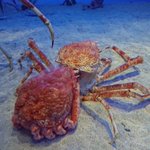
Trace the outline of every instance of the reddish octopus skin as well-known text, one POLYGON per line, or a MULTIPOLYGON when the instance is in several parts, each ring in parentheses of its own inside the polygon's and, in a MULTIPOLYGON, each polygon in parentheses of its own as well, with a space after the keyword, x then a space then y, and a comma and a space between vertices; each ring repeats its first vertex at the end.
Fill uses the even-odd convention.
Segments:
POLYGON ((53 139, 57 135, 61 135, 65 134, 68 129, 65 124, 66 120, 71 117, 70 116, 72 108, 72 103, 75 96, 76 98, 75 91, 76 87, 77 89, 77 80, 74 74, 73 70, 65 67, 60 67, 62 68, 54 69, 53 71, 40 73, 39 75, 28 80, 20 87, 18 88, 16 93, 17 95, 17 99, 15 105, 15 110, 13 115, 12 120, 14 127, 19 128, 23 128, 29 130, 33 136, 34 140, 40 140, 44 138, 53 139))

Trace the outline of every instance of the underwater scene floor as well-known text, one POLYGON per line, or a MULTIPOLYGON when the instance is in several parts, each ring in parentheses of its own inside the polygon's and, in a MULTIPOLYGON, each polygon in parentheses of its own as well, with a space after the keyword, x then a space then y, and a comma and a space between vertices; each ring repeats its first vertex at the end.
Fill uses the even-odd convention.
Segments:
MULTIPOLYGON (((130 98, 119 98, 105 99, 111 106, 111 110, 113 114, 119 133, 114 144, 110 144, 112 137, 112 131, 108 117, 106 112, 100 104, 89 102, 82 103, 81 106, 78 124, 76 129, 68 132, 65 136, 61 136, 51 141, 49 140, 43 140, 39 142, 35 142, 30 135, 25 132, 13 128, 12 122, 11 120, 16 99, 15 92, 20 81, 24 76, 30 65, 30 61, 24 61, 22 71, 17 61, 20 57, 28 48, 27 40, 32 37, 41 49, 52 62, 53 64, 58 65, 55 61, 59 49, 65 45, 70 43, 89 40, 96 41, 100 48, 103 49, 106 47, 115 45, 121 49, 131 57, 142 56, 144 60, 143 64, 137 66, 126 71, 122 74, 103 83, 107 85, 120 83, 137 82, 150 89, 150 33, 149 29, 150 25, 150 3, 132 3, 119 5, 121 4, 104 5, 104 8, 91 10, 82 10, 82 6, 78 5, 70 7, 64 6, 38 6, 38 7, 52 23, 55 35, 55 41, 53 49, 51 46, 51 42, 49 32, 42 22, 29 10, 22 12, 17 12, 11 8, 5 10, 6 19, 0 20, 0 45, 8 54, 10 56, 13 63, 13 69, 11 72, 7 60, 0 50, 0 133, 0 150, 115 150, 150 150, 150 98, 140 102, 139 100, 130 98)), ((122 64, 125 61, 112 51, 106 50, 101 53, 101 57, 107 57, 112 59, 112 68, 122 64)), ((37 74, 34 72, 33 76, 37 74)))

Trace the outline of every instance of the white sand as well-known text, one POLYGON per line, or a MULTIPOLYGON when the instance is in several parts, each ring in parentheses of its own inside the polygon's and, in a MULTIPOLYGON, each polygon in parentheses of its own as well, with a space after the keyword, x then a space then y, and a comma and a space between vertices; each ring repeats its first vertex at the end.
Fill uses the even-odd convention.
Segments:
MULTIPOLYGON (((138 67, 141 71, 140 75, 120 82, 136 81, 150 88, 150 78, 149 76, 150 70, 150 3, 131 3, 133 4, 117 5, 107 5, 102 9, 83 11, 81 6, 79 5, 72 7, 57 6, 41 7, 41 9, 51 21, 53 25, 55 33, 55 44, 53 49, 50 48, 50 41, 49 34, 46 27, 40 22, 38 18, 26 16, 30 12, 22 12, 18 13, 10 9, 6 11, 7 20, 0 21, 0 46, 2 47, 12 56, 14 64, 14 69, 11 73, 7 66, 7 62, 0 51, 0 122, 0 150, 110 150, 115 149, 109 143, 110 139, 107 128, 102 125, 99 121, 99 118, 103 118, 104 112, 101 106, 98 106, 94 104, 87 104, 87 106, 93 110, 99 117, 93 118, 86 113, 83 108, 81 111, 77 129, 73 132, 69 132, 66 136, 58 138, 52 142, 44 141, 37 143, 33 142, 29 136, 13 129, 11 119, 14 107, 16 97, 14 96, 15 90, 20 80, 24 75, 27 69, 26 67, 22 72, 19 68, 19 65, 17 64, 17 60, 27 47, 27 39, 32 36, 37 42, 42 50, 46 53, 50 60, 54 61, 57 55, 59 48, 66 44, 84 40, 90 40, 97 41, 101 48, 110 45, 115 45, 121 48, 132 57, 139 55, 144 57, 144 63, 138 67)), ((125 112, 124 110, 112 107, 112 111, 120 134, 116 141, 116 150, 150 150, 150 106, 129 112, 125 112)), ((110 51, 102 54, 105 56, 114 58, 114 65, 124 62, 116 55, 110 51)), ((135 101, 128 101, 124 100, 124 102, 131 102, 135 103, 135 101)))

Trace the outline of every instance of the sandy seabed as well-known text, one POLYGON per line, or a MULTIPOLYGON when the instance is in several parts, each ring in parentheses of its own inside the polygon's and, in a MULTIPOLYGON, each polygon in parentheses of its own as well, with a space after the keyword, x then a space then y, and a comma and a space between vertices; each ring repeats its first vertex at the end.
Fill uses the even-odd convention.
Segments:
MULTIPOLYGON (((64 136, 51 141, 44 140, 38 143, 32 140, 30 136, 17 130, 12 127, 11 119, 16 98, 14 94, 17 86, 27 70, 25 66, 22 71, 21 71, 17 62, 21 54, 28 48, 27 43, 27 39, 31 37, 35 39, 42 50, 54 64, 59 49, 66 44, 86 40, 92 40, 97 42, 101 48, 110 45, 115 45, 125 51, 130 56, 135 58, 138 54, 144 58, 144 63, 138 66, 140 71, 140 75, 121 81, 116 82, 116 83, 136 81, 147 87, 150 87, 150 76, 149 78, 150 69, 150 3, 130 3, 132 4, 116 5, 105 5, 103 9, 89 10, 83 11, 81 5, 71 7, 61 6, 40 6, 40 8, 51 21, 55 32, 55 44, 53 49, 50 48, 50 40, 47 28, 41 23, 37 17, 33 17, 31 11, 19 12, 9 8, 6 12, 7 20, 0 20, 0 46, 3 47, 12 58, 14 64, 14 68, 12 72, 9 72, 7 61, 0 51, 0 61, 0 139, 0 150, 110 150, 114 149, 119 150, 150 150, 150 103, 148 99, 146 102, 139 105, 135 105, 140 101, 131 99, 130 100, 124 99, 119 100, 123 103, 113 104, 112 111, 119 131, 119 135, 114 146, 109 144, 110 138, 110 132, 106 122, 104 126, 102 120, 108 120, 102 106, 92 103, 87 103, 82 106, 81 109, 78 125, 76 130, 71 132, 64 136), (91 116, 86 112, 86 107, 91 109, 91 116)), ((105 51, 101 55, 113 58, 113 66, 118 65, 123 63, 123 60, 111 51, 105 51)), ((133 68, 128 71, 133 71, 133 68)), ((27 62, 23 64, 26 66, 27 62)))

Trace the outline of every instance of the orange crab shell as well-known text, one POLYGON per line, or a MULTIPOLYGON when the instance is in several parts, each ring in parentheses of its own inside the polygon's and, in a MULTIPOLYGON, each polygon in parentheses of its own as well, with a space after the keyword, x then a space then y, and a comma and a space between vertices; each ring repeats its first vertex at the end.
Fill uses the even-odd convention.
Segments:
POLYGON ((96 42, 90 41, 84 41, 82 42, 74 43, 66 45, 60 49, 58 56, 58 57, 57 61, 62 64, 65 65, 70 66, 71 68, 80 70, 85 72, 89 72, 89 73, 94 71, 93 66, 97 65, 99 61, 100 54, 99 53, 99 49, 96 42))

